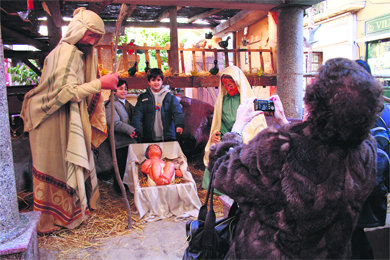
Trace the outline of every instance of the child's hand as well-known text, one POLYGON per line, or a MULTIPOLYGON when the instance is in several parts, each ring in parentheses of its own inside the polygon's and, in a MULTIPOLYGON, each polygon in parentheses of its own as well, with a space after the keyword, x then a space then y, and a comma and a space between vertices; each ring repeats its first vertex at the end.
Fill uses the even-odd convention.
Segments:
POLYGON ((136 131, 134 131, 130 134, 130 138, 134 139, 138 137, 136 131))
POLYGON ((182 134, 183 132, 183 128, 179 127, 176 128, 176 133, 182 134))
POLYGON ((101 88, 103 89, 107 89, 116 90, 117 88, 118 81, 119 75, 118 73, 111 73, 106 75, 105 75, 99 78, 99 79, 101 82, 101 88))

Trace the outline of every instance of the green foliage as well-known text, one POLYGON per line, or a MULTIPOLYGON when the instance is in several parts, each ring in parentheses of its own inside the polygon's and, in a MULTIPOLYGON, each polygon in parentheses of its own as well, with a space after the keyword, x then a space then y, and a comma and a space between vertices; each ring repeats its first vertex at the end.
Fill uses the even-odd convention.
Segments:
POLYGON ((21 65, 19 64, 14 67, 10 67, 8 68, 8 72, 10 75, 12 82, 15 82, 19 84, 17 85, 33 85, 38 84, 39 78, 39 76, 32 70, 27 66, 25 64, 21 65))
POLYGON ((123 43, 127 43, 129 42, 127 34, 119 36, 118 41, 118 45, 122 45, 123 43))
MULTIPOLYGON (((156 42, 160 46, 164 46, 170 42, 170 37, 168 29, 154 28, 155 29, 137 28, 126 28, 125 33, 126 39, 126 43, 129 43, 131 39, 135 40, 134 44, 136 45, 143 46, 145 42, 149 46, 155 46, 156 42)), ((162 70, 165 70, 169 68, 168 63, 168 56, 166 51, 160 51, 160 54, 162 66, 162 70)), ((156 68, 157 64, 156 51, 149 51, 150 62, 149 66, 152 68, 156 68)), ((143 71, 146 65, 145 62, 145 55, 141 54, 140 57, 140 61, 138 65, 141 71, 143 71)))

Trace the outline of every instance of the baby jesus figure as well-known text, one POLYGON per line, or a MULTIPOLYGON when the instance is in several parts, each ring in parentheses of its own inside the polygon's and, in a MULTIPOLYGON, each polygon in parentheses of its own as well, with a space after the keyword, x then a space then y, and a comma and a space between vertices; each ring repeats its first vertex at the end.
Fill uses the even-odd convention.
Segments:
POLYGON ((161 159, 162 155, 162 150, 157 144, 153 144, 148 146, 145 152, 145 156, 147 159, 142 163, 141 168, 142 172, 148 175, 148 186, 154 186, 167 185, 173 182, 175 176, 179 177, 183 177, 181 170, 177 167, 173 161, 165 161, 161 159))

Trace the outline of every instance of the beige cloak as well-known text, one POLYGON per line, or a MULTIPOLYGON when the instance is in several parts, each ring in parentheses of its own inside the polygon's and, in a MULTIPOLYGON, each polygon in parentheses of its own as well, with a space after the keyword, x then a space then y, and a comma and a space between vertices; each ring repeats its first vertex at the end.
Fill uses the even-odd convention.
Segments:
POLYGON ((74 13, 74 17, 70 23, 66 35, 45 59, 43 71, 39 85, 25 95, 21 115, 24 121, 25 129, 29 134, 33 163, 33 175, 34 209, 42 212, 37 231, 43 233, 51 232, 60 228, 59 226, 70 228, 77 227, 86 217, 89 213, 89 208, 95 208, 99 195, 96 174, 91 149, 92 145, 96 147, 107 137, 105 114, 103 100, 100 95, 101 83, 96 77, 97 69, 97 57, 93 50, 87 56, 74 45, 82 38, 87 30, 103 35, 105 31, 103 22, 97 14, 84 8, 77 8, 74 13))

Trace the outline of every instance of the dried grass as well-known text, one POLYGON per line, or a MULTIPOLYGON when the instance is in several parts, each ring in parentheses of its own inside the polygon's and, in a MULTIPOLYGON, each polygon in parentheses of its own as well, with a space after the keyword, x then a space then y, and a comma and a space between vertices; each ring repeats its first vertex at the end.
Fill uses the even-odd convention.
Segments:
MULTIPOLYGON (((79 227, 72 230, 64 229, 57 231, 47 235, 38 235, 39 248, 50 250, 54 250, 59 252, 58 258, 63 258, 67 255, 76 255, 82 249, 86 249, 91 248, 96 249, 102 246, 106 239, 114 237, 128 234, 132 232, 141 232, 147 223, 132 216, 133 224, 132 229, 127 229, 127 214, 121 196, 116 194, 113 190, 111 183, 99 181, 99 187, 101 198, 100 208, 93 211, 87 221, 84 221, 79 227)), ((19 208, 21 212, 32 211, 33 197, 32 192, 19 192, 18 195, 19 208)), ((189 164, 189 171, 192 173, 197 184, 198 194, 202 203, 204 203, 207 192, 206 190, 201 189, 201 182, 203 174, 203 170, 196 169, 189 164)), ((214 208, 217 217, 223 217, 223 207, 217 196, 214 195, 214 208)), ((130 202, 133 214, 137 211, 132 199, 132 195, 130 193, 130 202)))
MULTIPOLYGON (((194 179, 197 184, 197 189, 199 198, 202 204, 206 201, 207 190, 202 189, 201 186, 204 170, 197 169, 193 167, 193 166, 189 164, 188 170, 192 173, 194 179)), ((217 218, 223 217, 223 205, 221 201, 219 200, 219 196, 215 195, 213 197, 213 208, 215 212, 217 218)))
MULTIPOLYGON (((59 258, 67 254, 77 253, 79 249, 96 248, 102 245, 105 239, 124 235, 133 232, 140 232, 145 226, 145 222, 132 216, 133 224, 132 229, 127 229, 127 213, 121 197, 114 192, 111 184, 103 181, 99 181, 99 187, 101 198, 101 203, 99 208, 93 211, 87 221, 85 221, 77 228, 71 230, 67 229, 63 229, 46 235, 39 235, 38 238, 39 247, 45 249, 55 250, 60 252, 59 258)), ((22 211, 28 211, 32 210, 32 192, 18 192, 19 208, 24 207, 22 211), (28 204, 28 207, 24 206, 28 204)), ((133 214, 136 210, 133 200, 130 201, 133 214)))

